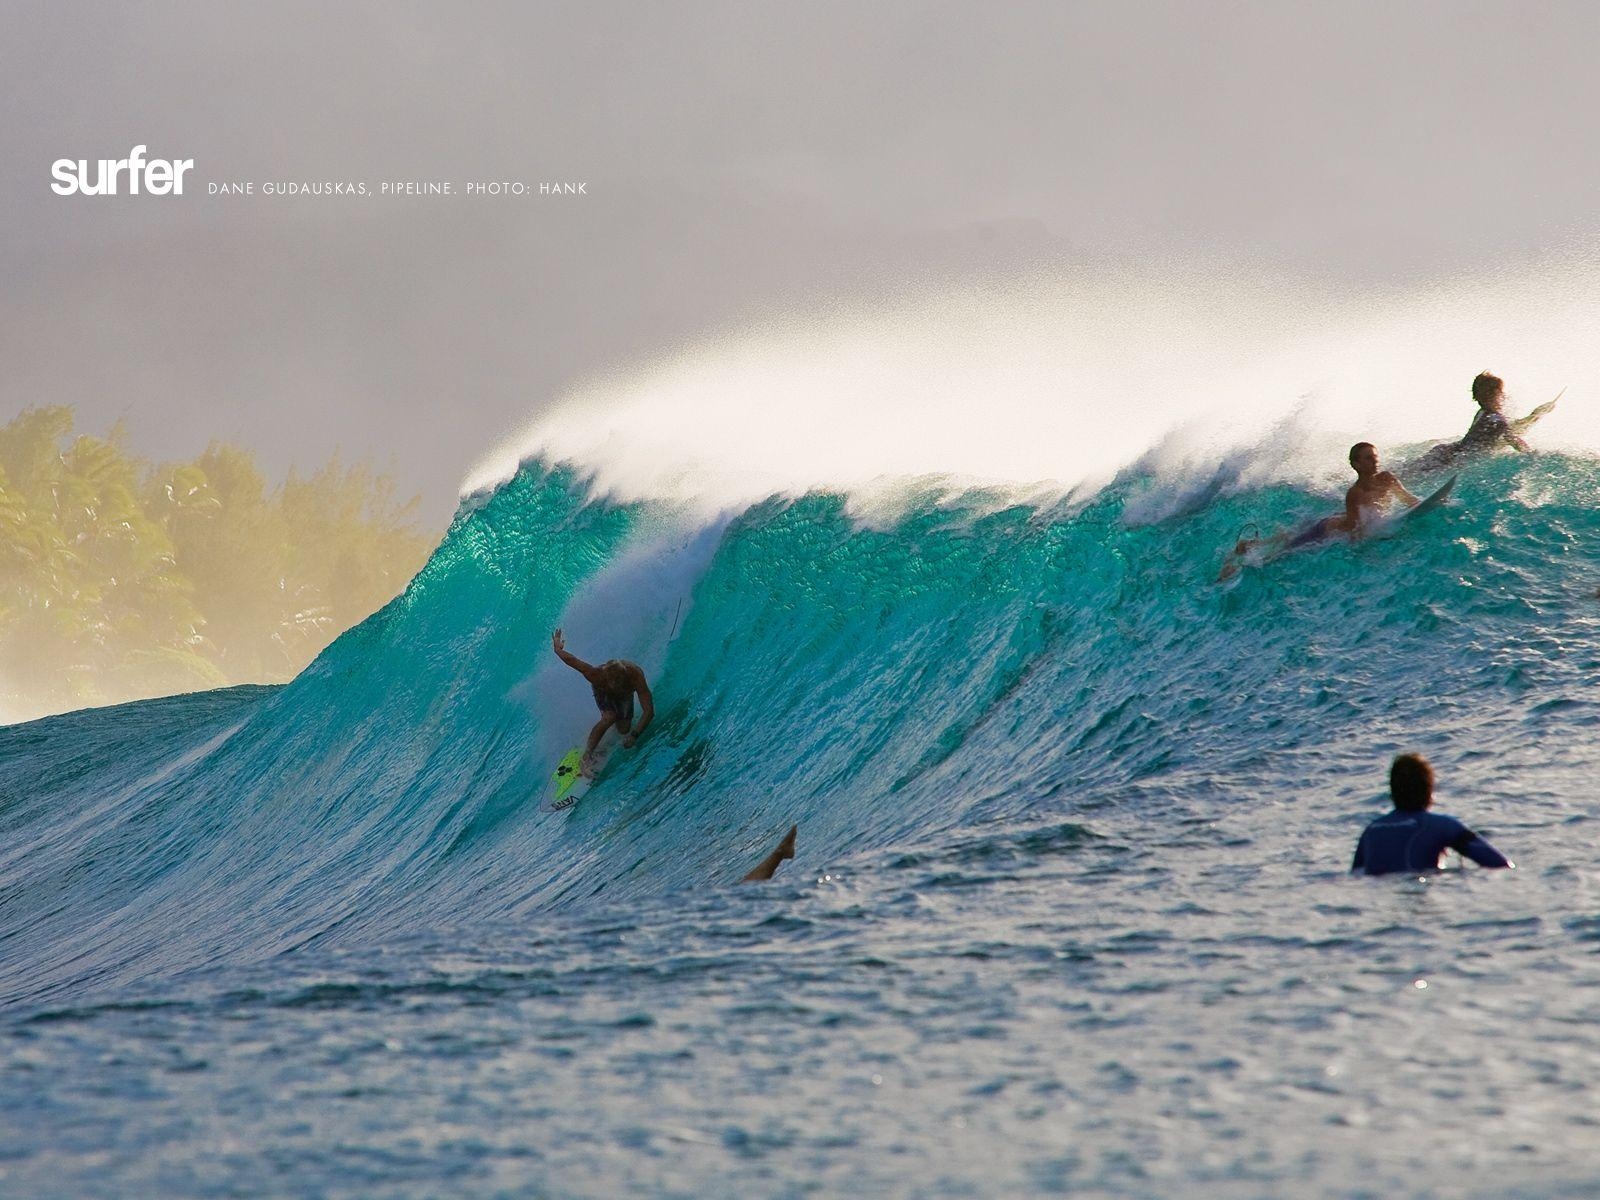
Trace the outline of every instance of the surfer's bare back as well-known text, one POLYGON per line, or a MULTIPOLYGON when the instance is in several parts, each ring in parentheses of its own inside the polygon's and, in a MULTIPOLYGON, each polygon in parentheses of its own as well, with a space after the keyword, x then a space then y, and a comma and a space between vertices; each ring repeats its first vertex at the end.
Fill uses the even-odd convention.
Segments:
POLYGON ((643 669, 629 660, 612 659, 597 666, 585 662, 566 650, 562 630, 556 629, 552 636, 552 648, 561 660, 583 676, 590 684, 594 698, 601 715, 588 737, 585 754, 592 754, 607 730, 614 725, 622 736, 622 746, 631 748, 654 718, 653 699, 643 669), (634 697, 637 692, 641 711, 638 724, 634 725, 634 697))

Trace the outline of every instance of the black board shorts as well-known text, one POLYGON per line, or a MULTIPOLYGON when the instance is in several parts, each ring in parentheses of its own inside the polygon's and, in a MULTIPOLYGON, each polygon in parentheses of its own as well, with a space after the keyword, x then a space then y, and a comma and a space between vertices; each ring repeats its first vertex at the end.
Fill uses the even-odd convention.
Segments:
POLYGON ((629 694, 626 699, 619 704, 608 699, 604 701, 597 700, 601 715, 611 715, 619 725, 631 725, 634 715, 634 700, 633 695, 629 694))

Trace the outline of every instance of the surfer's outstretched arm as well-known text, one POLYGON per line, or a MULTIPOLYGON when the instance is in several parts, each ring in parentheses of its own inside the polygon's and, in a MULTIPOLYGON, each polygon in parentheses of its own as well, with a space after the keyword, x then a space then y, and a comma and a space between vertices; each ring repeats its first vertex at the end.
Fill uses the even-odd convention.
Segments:
POLYGON ((1538 406, 1524 417, 1511 422, 1511 428, 1513 432, 1519 435, 1552 411, 1565 392, 1565 387, 1553 399, 1538 406))
POLYGON ((740 882, 763 881, 771 878, 782 861, 794 857, 798 826, 794 825, 784 838, 765 859, 749 872, 740 882))
POLYGON ((1464 856, 1484 867, 1494 869, 1512 868, 1514 864, 1503 854, 1485 839, 1467 829, 1461 837, 1451 847, 1464 856))
POLYGON ((592 665, 585 662, 566 650, 562 631, 558 628, 552 634, 552 647, 557 656, 567 665, 587 678, 591 676, 595 669, 592 665))

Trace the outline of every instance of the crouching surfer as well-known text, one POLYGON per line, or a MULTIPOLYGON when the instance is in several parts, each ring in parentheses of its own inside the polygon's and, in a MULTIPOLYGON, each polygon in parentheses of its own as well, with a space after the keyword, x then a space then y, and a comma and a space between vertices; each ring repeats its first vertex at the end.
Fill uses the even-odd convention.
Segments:
POLYGON ((1372 443, 1360 442, 1350 448, 1348 459, 1358 478, 1347 491, 1344 512, 1321 519, 1293 534, 1282 533, 1261 539, 1240 539, 1219 573, 1219 582, 1229 579, 1238 572, 1247 556, 1264 548, 1267 554, 1281 553, 1319 542, 1340 533, 1356 539, 1395 501, 1409 508, 1419 504, 1419 499, 1407 490, 1392 472, 1379 470, 1378 452, 1372 443))
POLYGON ((1445 851, 1451 849, 1487 868, 1509 868, 1514 865, 1497 849, 1454 817, 1428 811, 1432 803, 1434 776, 1430 763, 1420 755, 1404 754, 1394 758, 1390 773, 1390 790, 1394 808, 1390 813, 1375 819, 1365 829, 1358 842, 1350 870, 1374 875, 1398 872, 1437 871, 1445 851))
POLYGON ((592 769, 594 753, 606 731, 614 726, 622 737, 622 746, 631 748, 654 718, 653 700, 643 669, 632 661, 616 659, 595 666, 585 662, 566 650, 562 630, 556 629, 552 636, 552 649, 564 663, 582 675, 590 684, 601 717, 589 732, 584 755, 584 769, 587 774, 592 769), (637 693, 640 709, 638 723, 634 726, 634 698, 637 693))

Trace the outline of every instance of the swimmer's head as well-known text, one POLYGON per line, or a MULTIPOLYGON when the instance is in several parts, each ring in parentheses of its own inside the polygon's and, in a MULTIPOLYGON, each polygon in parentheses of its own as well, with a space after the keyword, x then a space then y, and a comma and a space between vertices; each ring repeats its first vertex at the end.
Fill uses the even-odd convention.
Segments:
POLYGON ((1360 442, 1352 446, 1349 452, 1348 459, 1351 466, 1359 472, 1363 469, 1361 460, 1370 458, 1370 469, 1376 470, 1378 458, 1375 446, 1369 442, 1360 442))
POLYGON ((1485 370, 1476 376, 1472 384, 1472 397, 1482 408, 1496 410, 1503 398, 1504 388, 1503 380, 1485 370))
POLYGON ((1428 761, 1420 755, 1402 753, 1393 760, 1390 773, 1391 797, 1396 808, 1405 811, 1423 811, 1431 805, 1434 780, 1433 771, 1428 761))

